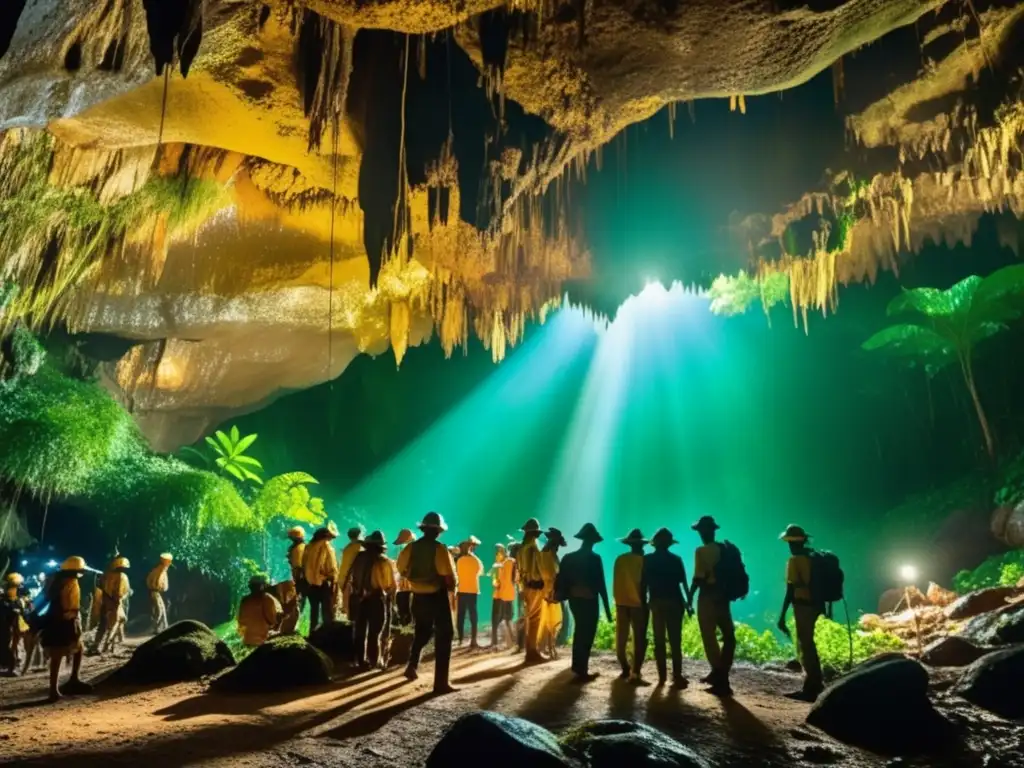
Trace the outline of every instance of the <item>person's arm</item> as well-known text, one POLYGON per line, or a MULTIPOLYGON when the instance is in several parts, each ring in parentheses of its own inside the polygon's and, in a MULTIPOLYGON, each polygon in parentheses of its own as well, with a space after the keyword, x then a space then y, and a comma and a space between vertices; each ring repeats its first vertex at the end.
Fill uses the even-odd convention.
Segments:
POLYGON ((692 615, 693 611, 692 603, 693 597, 693 590, 691 586, 688 582, 684 560, 680 557, 678 558, 679 568, 679 579, 684 595, 685 605, 686 611, 692 615))
POLYGON ((780 617, 777 625, 780 631, 788 637, 791 635, 786 624, 786 619, 789 608, 793 601, 795 588, 794 584, 795 568, 795 564, 792 557, 787 563, 786 574, 787 583, 785 595, 780 613, 780 617))
POLYGON ((691 597, 699 588, 703 586, 706 576, 703 569, 701 560, 700 549, 695 551, 694 566, 694 576, 690 588, 691 597))
POLYGON ((444 579, 446 588, 448 592, 455 592, 458 584, 455 567, 455 562, 450 553, 445 546, 438 544, 437 555, 443 565, 438 568, 439 572, 444 579))
POLYGON ((602 559, 597 555, 597 572, 599 577, 598 584, 598 591, 604 606, 605 614, 608 621, 612 622, 612 616, 610 608, 609 599, 602 559))

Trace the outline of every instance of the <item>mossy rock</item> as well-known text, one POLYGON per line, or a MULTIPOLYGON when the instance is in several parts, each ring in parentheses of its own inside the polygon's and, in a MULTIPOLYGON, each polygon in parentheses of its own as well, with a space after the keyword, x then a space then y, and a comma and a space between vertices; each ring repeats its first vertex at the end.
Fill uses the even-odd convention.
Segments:
POLYGON ((281 691, 304 686, 323 685, 330 682, 334 667, 328 656, 297 635, 275 637, 254 650, 233 669, 213 682, 212 686, 215 691, 233 693, 270 692, 281 691))
POLYGON ((354 625, 344 621, 334 621, 319 625, 308 637, 309 643, 335 660, 346 661, 354 659, 354 625))
POLYGON ((585 723, 564 735, 560 742, 565 748, 581 757, 590 768, 617 768, 621 766, 660 766, 666 768, 709 768, 709 763, 693 751, 660 731, 641 723, 617 720, 604 720, 585 723))
POLYGON ((128 663, 112 676, 111 680, 122 684, 145 684, 193 680, 218 673, 236 664, 235 659, 229 648, 210 628, 198 621, 186 620, 175 624, 137 648, 128 663))

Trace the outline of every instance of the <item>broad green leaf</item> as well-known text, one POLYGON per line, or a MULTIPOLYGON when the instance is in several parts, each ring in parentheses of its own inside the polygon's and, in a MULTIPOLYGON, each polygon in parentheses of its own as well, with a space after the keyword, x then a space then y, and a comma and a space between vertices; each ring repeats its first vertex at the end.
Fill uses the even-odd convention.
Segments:
POLYGON ((248 455, 237 455, 231 458, 236 464, 245 465, 257 468, 262 471, 264 469, 260 461, 248 455))
POLYGON ((240 433, 237 425, 232 425, 230 432, 230 436, 232 444, 238 444, 240 437, 240 433))
POLYGON ((247 479, 262 485, 263 481, 261 477, 253 472, 244 467, 237 467, 241 472, 244 476, 247 479))
POLYGON ((228 465, 229 461, 228 457, 219 456, 215 462, 217 466, 223 469, 228 465))
POLYGON ((233 452, 233 443, 230 439, 227 434, 220 430, 216 430, 215 436, 222 446, 226 455, 230 456, 233 452))
POLYGON ((977 325, 971 329, 971 334, 969 338, 970 344, 974 345, 1008 328, 1004 324, 996 322, 985 322, 977 325))
POLYGON ((233 452, 236 456, 242 453, 254 443, 258 436, 255 432, 239 440, 236 439, 233 452))
POLYGON ((929 287, 906 289, 891 301, 886 312, 890 316, 915 311, 932 318, 949 317, 965 313, 970 309, 974 293, 981 282, 981 278, 975 275, 971 275, 946 290, 929 287))
POLYGON ((974 296, 970 314, 971 324, 990 323, 1002 323, 1019 318, 1024 307, 1024 265, 1013 265, 996 271, 982 280, 974 296))
POLYGON ((207 436, 205 440, 209 446, 213 448, 219 455, 226 455, 223 449, 218 442, 207 436))
POLYGON ((243 474, 240 468, 232 464, 226 464, 223 469, 239 480, 244 482, 246 478, 243 474))
POLYGON ((912 324, 900 324, 887 327, 872 336, 862 344, 862 348, 867 351, 883 350, 892 354, 925 357, 955 355, 955 348, 948 340, 930 328, 912 324))

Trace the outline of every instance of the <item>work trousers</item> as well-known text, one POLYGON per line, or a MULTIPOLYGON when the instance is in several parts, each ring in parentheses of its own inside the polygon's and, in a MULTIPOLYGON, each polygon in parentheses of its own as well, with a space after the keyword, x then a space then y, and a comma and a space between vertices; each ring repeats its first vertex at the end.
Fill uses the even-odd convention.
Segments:
POLYGON ((414 594, 412 601, 412 612, 415 628, 414 638, 409 659, 409 667, 414 670, 418 668, 422 652, 433 636, 435 648, 435 665, 434 688, 444 688, 448 683, 448 679, 454 631, 449 599, 447 591, 441 590, 430 594, 414 594))
POLYGON ((734 660, 736 644, 735 629, 729 601, 722 596, 712 591, 702 589, 698 598, 697 613, 699 627, 706 656, 713 672, 723 681, 727 680, 734 660), (717 636, 718 629, 722 634, 722 642, 720 647, 717 636))
POLYGON ((671 599, 651 599, 650 607, 653 630, 654 651, 659 680, 664 681, 667 677, 666 638, 671 651, 673 679, 682 678, 682 662, 681 637, 684 608, 682 601, 671 599))
POLYGON ((506 634, 506 642, 511 643, 513 639, 512 635, 513 601, 505 601, 498 599, 492 599, 491 626, 491 644, 495 649, 498 645, 498 640, 499 628, 504 627, 506 634))
POLYGON ((794 603, 793 610, 796 625, 797 645, 801 664, 804 670, 805 678, 804 689, 816 692, 821 690, 823 682, 820 660, 814 639, 814 631, 817 619, 822 613, 820 606, 799 604, 794 603))
POLYGON ((647 632, 649 613, 646 607, 636 607, 616 605, 616 651, 618 660, 624 673, 639 677, 645 657, 647 645, 647 632), (633 639, 633 656, 632 671, 627 654, 627 647, 631 632, 633 639))
POLYGON ((168 626, 168 621, 165 601, 162 593, 155 590, 150 590, 151 612, 152 622, 154 634, 158 634, 164 631, 168 626))
POLYGON ((310 605, 310 634, 320 625, 322 616, 323 624, 333 620, 333 583, 327 582, 320 585, 308 585, 307 594, 310 605))
POLYGON ((457 594, 457 632, 459 644, 463 644, 465 620, 468 614, 470 623, 471 637, 471 644, 476 646, 478 631, 478 594, 464 593, 457 594))
POLYGON ((354 620, 355 663, 360 664, 367 660, 371 666, 377 666, 381 659, 385 640, 384 633, 389 617, 390 605, 385 595, 377 593, 360 597, 350 595, 350 607, 354 620))
POLYGON ((550 653, 552 656, 556 655, 557 638, 563 623, 563 615, 561 603, 545 601, 543 608, 542 630, 541 634, 540 647, 543 651, 550 653))
POLYGON ((569 605, 575 625, 572 647, 572 669, 577 675, 587 676, 589 668, 589 660, 596 634, 599 618, 599 611, 598 598, 569 598, 569 605))
POLYGON ((544 608, 545 602, 543 589, 524 588, 522 592, 524 603, 524 644, 527 657, 536 657, 539 653, 540 638, 543 628, 544 608))
POLYGON ((412 623, 411 602, 412 592, 398 592, 396 598, 397 624, 400 626, 407 626, 412 623))

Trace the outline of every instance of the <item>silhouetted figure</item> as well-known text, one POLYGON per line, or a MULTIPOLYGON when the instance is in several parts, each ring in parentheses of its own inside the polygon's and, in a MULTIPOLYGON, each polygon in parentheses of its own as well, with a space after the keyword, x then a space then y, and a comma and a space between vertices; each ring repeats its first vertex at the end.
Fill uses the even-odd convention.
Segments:
POLYGON ((811 587, 812 575, 811 551, 808 545, 809 536, 801 526, 789 525, 780 536, 781 540, 788 543, 791 554, 786 567, 786 592, 777 626, 786 636, 791 635, 785 621, 790 604, 792 604, 796 628, 798 650, 805 677, 803 688, 799 692, 788 694, 789 698, 814 702, 824 688, 820 661, 814 638, 815 624, 824 611, 824 606, 814 600, 811 587))
POLYGON ((127 557, 117 556, 112 560, 107 571, 100 581, 100 620, 95 636, 93 651, 100 654, 113 651, 123 631, 127 618, 124 605, 131 591, 127 572, 130 567, 130 562, 127 557))
POLYGON ((297 600, 296 607, 297 613, 301 615, 305 607, 306 584, 302 564, 306 546, 305 540, 306 536, 305 530, 300 526, 295 526, 288 530, 287 535, 291 543, 287 552, 287 558, 297 600))
POLYGON ((3 593, 0 597, 0 671, 12 676, 16 674, 18 652, 23 633, 25 603, 22 593, 24 578, 20 573, 12 572, 7 574, 4 580, 3 593))
POLYGON ((560 547, 566 546, 567 542, 559 529, 552 527, 545 532, 546 542, 539 556, 539 563, 544 586, 544 600, 541 635, 539 645, 541 652, 547 654, 550 659, 558 658, 557 640, 563 621, 562 607, 555 592, 555 586, 560 564, 557 552, 560 547))
POLYGON ((347 589, 349 572, 357 556, 363 549, 362 537, 364 532, 361 527, 352 527, 347 532, 348 542, 341 552, 338 568, 336 589, 340 594, 335 596, 335 603, 340 595, 342 611, 347 618, 353 619, 349 597, 349 593, 347 589))
POLYGON ((716 571, 721 559, 721 547, 715 540, 716 532, 720 527, 711 516, 702 516, 691 528, 700 535, 703 544, 695 551, 695 571, 691 592, 699 590, 697 613, 704 651, 711 667, 711 673, 701 681, 710 683, 709 693, 727 696, 732 694, 729 679, 736 648, 735 631, 729 599, 719 587, 716 571), (722 632, 722 643, 719 647, 717 630, 722 632))
POLYGON ((622 671, 620 678, 629 680, 636 685, 645 685, 641 672, 647 648, 647 631, 649 615, 646 596, 642 588, 644 563, 644 548, 648 541, 639 529, 634 529, 620 542, 630 547, 630 552, 619 556, 615 561, 613 569, 613 595, 616 608, 615 618, 616 626, 616 653, 622 671), (627 654, 627 648, 631 632, 633 641, 633 661, 631 669, 627 654))
POLYGON ((337 538, 338 532, 334 522, 328 522, 327 526, 319 529, 314 533, 311 543, 306 547, 303 557, 303 569, 306 586, 306 592, 310 605, 310 634, 321 624, 321 618, 324 624, 335 619, 335 588, 337 576, 337 561, 332 542, 337 538))
POLYGON ((579 682, 588 682, 598 675, 589 671, 589 659, 596 634, 599 618, 599 597, 603 602, 606 618, 612 620, 602 560, 593 550, 594 545, 604 540, 593 524, 587 523, 574 537, 582 542, 579 549, 565 556, 562 560, 556 593, 567 595, 576 629, 573 636, 572 659, 572 669, 579 682))
POLYGON ((357 666, 381 667, 383 660, 382 648, 386 648, 387 640, 384 633, 389 632, 392 600, 396 587, 392 563, 385 554, 386 541, 382 532, 378 530, 371 533, 362 543, 364 549, 356 556, 348 575, 348 589, 354 624, 355 662, 357 666))
POLYGON ((524 643, 527 663, 539 663, 547 660, 539 651, 540 636, 543 629, 544 605, 544 583, 540 565, 540 554, 537 541, 541 533, 541 527, 537 519, 531 518, 521 527, 524 537, 519 549, 517 560, 519 569, 524 616, 524 643))
MULTIPOLYGON (((402 626, 409 626, 412 622, 411 602, 412 596, 411 587, 407 579, 399 575, 395 604, 395 609, 397 616, 397 625, 402 626)), ((399 553, 412 542, 416 541, 416 536, 409 528, 401 529, 393 545, 402 548, 399 553)))
POLYGON ((408 545, 399 556, 398 569, 401 575, 409 580, 413 594, 412 610, 415 627, 415 635, 405 676, 412 681, 418 678, 418 668, 422 652, 433 636, 435 647, 435 663, 434 692, 439 694, 454 691, 448 682, 454 628, 448 595, 456 590, 455 565, 449 551, 437 538, 448 528, 440 514, 430 511, 419 525, 423 537, 408 545))
POLYGON ((673 687, 686 688, 689 682, 682 674, 681 632, 684 615, 692 601, 683 560, 677 555, 668 551, 671 546, 678 543, 667 528, 660 528, 651 540, 655 551, 644 558, 642 592, 648 594, 653 628, 654 650, 660 686, 665 684, 667 676, 666 639, 670 647, 672 657, 673 687))
POLYGON ((465 621, 468 615, 470 623, 471 636, 470 649, 478 649, 478 605, 480 588, 479 581, 483 573, 483 564, 474 552, 481 541, 472 535, 468 539, 460 544, 460 556, 456 563, 458 585, 457 596, 457 632, 459 645, 463 645, 465 621))

